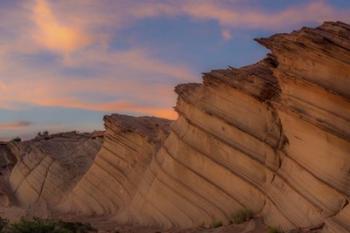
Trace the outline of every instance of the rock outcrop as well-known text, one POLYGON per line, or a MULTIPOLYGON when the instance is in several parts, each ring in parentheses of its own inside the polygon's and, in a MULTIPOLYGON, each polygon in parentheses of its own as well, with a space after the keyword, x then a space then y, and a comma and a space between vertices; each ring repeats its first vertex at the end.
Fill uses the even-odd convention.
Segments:
POLYGON ((115 114, 104 117, 106 132, 105 130, 104 141, 101 150, 99 151, 93 164, 67 199, 60 207, 60 209, 82 215, 103 215, 106 217, 117 214, 117 211, 128 205, 133 198, 140 183, 144 177, 144 173, 149 164, 162 143, 169 133, 171 121, 154 117, 133 117, 124 115, 115 114))
POLYGON ((12 151, 14 142, 0 142, 0 175, 9 175, 10 172, 17 162, 17 158, 15 153, 12 151))
POLYGON ((266 223, 284 229, 323 227, 325 232, 349 232, 350 212, 348 204, 349 195, 350 143, 350 102, 350 29, 348 25, 338 22, 325 24, 315 29, 307 28, 288 34, 280 34, 257 41, 272 50, 272 54, 256 64, 237 69, 233 68, 212 71, 203 75, 203 84, 186 84, 177 86, 176 91, 179 96, 176 107, 179 117, 172 125, 170 134, 155 154, 160 144, 154 146, 140 139, 138 134, 112 130, 113 122, 107 118, 106 124, 109 135, 93 166, 74 191, 75 199, 84 214, 114 214, 117 221, 149 225, 161 225, 165 227, 188 227, 211 224, 215 221, 229 222, 232 215, 244 209, 248 209, 263 217, 266 223), (139 155, 140 161, 132 162, 139 155))
POLYGON ((99 150, 102 140, 100 137, 94 137, 90 134, 81 134, 74 132, 49 135, 41 135, 32 140, 17 143, 13 144, 12 149, 18 159, 18 161, 10 175, 9 181, 12 192, 19 206, 27 208, 34 208, 35 205, 44 205, 49 208, 56 206, 73 188, 90 167, 98 150, 99 150))
MULTIPOLYGON (((305 221, 306 217, 312 218, 318 215, 309 216, 310 208, 302 212, 299 204, 295 203, 299 210, 300 218, 304 218, 304 224, 308 225, 325 223, 324 232, 350 232, 349 194, 350 178, 350 91, 350 26, 340 22, 334 23, 329 22, 315 29, 304 28, 297 32, 272 36, 271 38, 257 40, 268 48, 269 48, 277 58, 279 65, 274 72, 282 91, 279 99, 273 103, 280 119, 287 142, 281 149, 283 153, 281 169, 289 170, 283 175, 288 178, 291 185, 311 204, 318 210, 320 216, 309 222, 305 221), (295 164, 294 167, 287 168, 288 163, 295 164)), ((296 221, 295 225, 300 226, 302 222, 296 221)))
POLYGON ((316 28, 306 28, 287 34, 278 34, 268 38, 261 38, 256 40, 272 51, 270 55, 258 63, 240 68, 214 70, 203 75, 203 83, 182 84, 174 88, 179 97, 175 108, 179 115, 175 122, 152 117, 132 117, 116 114, 105 117, 105 131, 103 145, 92 163, 98 144, 90 138, 77 139, 58 147, 43 139, 11 149, 22 155, 11 174, 10 183, 21 205, 30 205, 42 199, 52 208, 59 212, 81 216, 100 217, 106 220, 167 228, 182 228, 211 225, 215 222, 229 223, 234 215, 246 209, 263 218, 265 223, 285 231, 299 228, 306 229, 319 229, 323 232, 350 232, 350 26, 340 22, 327 22, 316 28))
POLYGON ((17 160, 16 156, 12 153, 10 143, 6 142, 0 142, 0 206, 4 206, 6 207, 10 205, 11 201, 10 190, 8 182, 8 178, 10 174, 12 169, 15 165, 17 161, 17 160))

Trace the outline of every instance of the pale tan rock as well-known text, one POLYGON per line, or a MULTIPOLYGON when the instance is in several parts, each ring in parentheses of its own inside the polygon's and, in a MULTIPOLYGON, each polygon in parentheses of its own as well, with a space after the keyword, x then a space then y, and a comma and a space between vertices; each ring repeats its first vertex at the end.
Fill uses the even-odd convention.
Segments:
POLYGON ((20 207, 32 207, 35 205, 41 206, 41 202, 50 207, 57 205, 74 186, 88 169, 92 163, 95 156, 100 147, 101 139, 99 138, 92 139, 90 134, 80 134, 73 132, 53 135, 40 136, 32 140, 19 143, 16 146, 16 150, 19 160, 12 172, 9 179, 11 189, 20 207))
POLYGON ((63 211, 80 213, 84 215, 109 215, 116 214, 119 209, 129 204, 135 193, 139 183, 143 178, 144 172, 161 143, 168 134, 170 121, 163 119, 152 117, 132 117, 124 115, 113 114, 104 118, 106 130, 102 147, 98 154, 92 166, 69 196, 59 207, 63 211))

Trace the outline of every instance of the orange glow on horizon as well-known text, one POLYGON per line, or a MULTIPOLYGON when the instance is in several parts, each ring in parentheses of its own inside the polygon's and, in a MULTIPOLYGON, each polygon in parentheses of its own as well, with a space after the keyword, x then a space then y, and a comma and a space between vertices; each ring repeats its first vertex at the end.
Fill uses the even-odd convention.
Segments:
POLYGON ((137 105, 132 103, 124 102, 100 103, 91 103, 70 99, 41 99, 35 103, 41 106, 57 106, 69 108, 74 108, 88 110, 106 112, 112 113, 121 112, 128 112, 145 115, 149 115, 168 119, 173 120, 177 119, 178 115, 176 111, 171 108, 159 107, 146 107, 137 105))

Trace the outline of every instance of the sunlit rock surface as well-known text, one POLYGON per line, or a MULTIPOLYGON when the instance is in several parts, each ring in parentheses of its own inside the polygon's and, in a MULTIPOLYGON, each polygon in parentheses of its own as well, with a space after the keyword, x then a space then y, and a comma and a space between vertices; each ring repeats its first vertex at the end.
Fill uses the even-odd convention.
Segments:
POLYGON ((350 100, 350 26, 339 22, 335 23, 328 22, 315 29, 306 28, 290 34, 280 34, 267 39, 257 40, 270 49, 277 58, 279 65, 274 72, 282 91, 279 99, 272 104, 278 113, 287 142, 281 149, 284 153, 281 169, 287 166, 285 162, 296 164, 300 172, 294 171, 291 167, 285 175, 289 180, 290 186, 294 186, 297 191, 319 210, 320 219, 316 218, 317 214, 310 214, 310 208, 305 209, 305 213, 300 211, 300 204, 295 203, 299 210, 300 219, 304 222, 294 220, 297 227, 303 224, 312 225, 325 223, 324 232, 350 232, 350 213, 348 204, 350 192, 350 100), (305 175, 301 176, 302 171, 305 175))
POLYGON ((322 227, 325 232, 349 232, 349 213, 348 209, 350 168, 349 120, 350 116, 349 92, 350 54, 349 50, 350 34, 349 26, 341 23, 326 23, 317 29, 304 28, 290 34, 282 34, 258 41, 272 50, 272 54, 259 63, 238 69, 215 70, 203 75, 203 84, 186 84, 178 86, 176 90, 179 96, 176 108, 180 118, 172 125, 171 133, 155 156, 144 174, 136 195, 128 206, 117 214, 117 219, 126 222, 133 222, 147 225, 159 224, 165 227, 187 227, 210 224, 218 220, 228 223, 232 215, 246 208, 263 217, 267 224, 286 230, 297 228, 315 228, 322 227))
POLYGON ((123 207, 129 204, 133 198, 140 183, 144 178, 145 171, 161 144, 169 133, 170 125, 171 121, 153 117, 133 117, 124 115, 114 114, 104 118, 106 132, 105 130, 104 141, 101 149, 97 155, 93 165, 81 180, 64 203, 60 207, 59 209, 83 215, 115 215, 123 207))

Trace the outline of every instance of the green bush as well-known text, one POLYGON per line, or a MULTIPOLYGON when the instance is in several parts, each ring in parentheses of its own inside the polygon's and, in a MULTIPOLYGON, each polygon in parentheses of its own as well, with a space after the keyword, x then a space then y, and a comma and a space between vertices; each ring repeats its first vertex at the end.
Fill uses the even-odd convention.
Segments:
POLYGON ((10 224, 6 223, 6 224, 0 231, 0 233, 82 233, 97 232, 91 226, 87 224, 58 221, 47 219, 43 219, 35 218, 31 220, 22 219, 18 222, 10 224))
POLYGON ((269 225, 267 233, 282 233, 280 230, 274 227, 270 227, 269 225))
POLYGON ((214 221, 212 224, 212 228, 217 228, 223 226, 223 223, 220 221, 214 221))
POLYGON ((244 222, 248 221, 253 218, 253 214, 251 210, 247 209, 244 209, 232 215, 232 222, 236 224, 240 224, 244 222))

